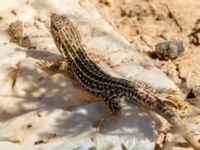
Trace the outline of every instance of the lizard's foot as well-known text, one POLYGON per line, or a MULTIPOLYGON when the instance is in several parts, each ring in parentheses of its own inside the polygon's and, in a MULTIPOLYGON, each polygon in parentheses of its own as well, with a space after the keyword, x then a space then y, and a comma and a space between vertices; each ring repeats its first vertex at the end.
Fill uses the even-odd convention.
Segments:
POLYGON ((63 68, 66 66, 66 62, 62 60, 54 61, 47 60, 43 60, 36 63, 40 66, 40 68, 47 71, 48 70, 54 71, 55 72, 64 71, 67 69, 63 68))

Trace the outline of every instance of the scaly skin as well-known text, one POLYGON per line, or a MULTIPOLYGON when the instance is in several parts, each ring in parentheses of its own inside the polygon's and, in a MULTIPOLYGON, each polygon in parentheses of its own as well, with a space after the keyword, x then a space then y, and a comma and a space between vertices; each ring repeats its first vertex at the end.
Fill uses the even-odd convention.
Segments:
POLYGON ((176 129, 181 132, 186 141, 195 149, 200 150, 200 144, 193 133, 189 132, 188 131, 180 117, 178 116, 177 109, 174 104, 176 102, 170 103, 170 100, 162 99, 155 95, 155 92, 151 92, 145 88, 144 83, 138 81, 136 82, 132 82, 124 79, 113 77, 106 73, 90 59, 86 53, 84 46, 81 40, 81 37, 77 28, 67 17, 62 15, 52 14, 51 17, 51 33, 53 37, 55 43, 58 49, 61 53, 64 59, 68 64, 68 68, 70 72, 77 80, 85 90, 92 94, 105 100, 105 104, 109 107, 112 112, 116 112, 120 111, 121 107, 119 104, 120 99, 123 98, 128 102, 132 103, 139 107, 145 108, 147 110, 155 112, 163 117, 171 123, 174 127, 176 129))

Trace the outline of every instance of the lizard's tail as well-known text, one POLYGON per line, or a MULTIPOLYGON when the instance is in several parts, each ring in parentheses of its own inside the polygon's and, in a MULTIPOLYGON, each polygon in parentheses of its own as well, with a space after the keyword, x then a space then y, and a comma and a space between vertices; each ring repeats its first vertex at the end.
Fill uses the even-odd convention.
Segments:
MULTIPOLYGON (((173 107, 170 107, 174 105, 168 105, 171 103, 164 103, 159 99, 157 99, 157 106, 156 106, 158 114, 160 112, 165 119, 169 121, 169 122, 182 137, 196 150, 200 150, 200 139, 196 136, 194 132, 191 131, 191 129, 189 129, 187 123, 189 119, 193 116, 198 116, 198 111, 191 105, 187 103, 182 104, 181 102, 180 104, 182 109, 178 110, 177 106, 173 107), (183 115, 184 119, 180 117, 183 115), (182 110, 183 108, 183 112, 182 110)), ((180 99, 174 99, 178 101, 180 99)), ((170 100, 169 102, 171 102, 170 100)))
POLYGON ((177 116, 173 116, 170 120, 170 122, 178 131, 191 146, 196 150, 200 150, 200 139, 198 139, 196 135, 192 132, 187 130, 189 129, 187 127, 183 120, 181 118, 177 116))

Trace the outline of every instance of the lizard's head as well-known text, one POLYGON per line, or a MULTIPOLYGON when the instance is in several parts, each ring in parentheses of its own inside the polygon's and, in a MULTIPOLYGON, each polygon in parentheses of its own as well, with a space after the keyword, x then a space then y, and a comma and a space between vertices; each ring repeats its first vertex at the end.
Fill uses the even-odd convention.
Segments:
POLYGON ((62 30, 63 30, 66 25, 65 25, 68 20, 66 16, 64 16, 56 14, 52 14, 50 18, 51 22, 50 31, 53 37, 54 41, 58 47, 58 45, 57 44, 61 42, 61 37, 62 39, 61 34, 62 30))
POLYGON ((67 16, 55 14, 52 14, 50 18, 51 20, 51 31, 52 29, 58 31, 65 27, 66 25, 70 23, 69 18, 68 20, 67 16))
POLYGON ((63 47, 65 39, 66 40, 70 40, 65 38, 68 37, 64 34, 66 34, 65 31, 66 27, 70 22, 67 17, 63 15, 53 14, 52 14, 50 18, 51 23, 50 27, 50 31, 54 40, 55 43, 58 49, 63 56, 64 58, 65 56, 65 50, 63 48, 65 47, 63 47))
POLYGON ((50 18, 51 20, 51 26, 50 31, 54 40, 55 43, 57 47, 63 56, 64 57, 66 58, 67 57, 67 53, 75 53, 75 52, 78 48, 82 46, 81 42, 81 38, 77 28, 68 18, 68 17, 64 15, 52 14, 50 18))

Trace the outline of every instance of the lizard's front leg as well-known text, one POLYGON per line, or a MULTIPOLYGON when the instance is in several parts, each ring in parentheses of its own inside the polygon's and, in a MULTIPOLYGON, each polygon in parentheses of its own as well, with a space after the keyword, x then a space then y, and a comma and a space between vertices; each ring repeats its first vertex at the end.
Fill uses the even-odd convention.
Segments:
POLYGON ((57 71, 55 72, 66 70, 64 67, 65 67, 67 63, 62 59, 60 60, 42 60, 38 62, 37 61, 37 65, 39 65, 41 69, 48 70, 57 71))

